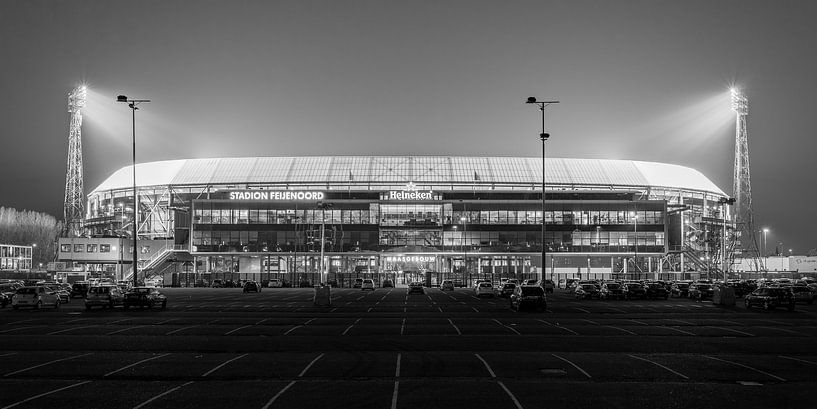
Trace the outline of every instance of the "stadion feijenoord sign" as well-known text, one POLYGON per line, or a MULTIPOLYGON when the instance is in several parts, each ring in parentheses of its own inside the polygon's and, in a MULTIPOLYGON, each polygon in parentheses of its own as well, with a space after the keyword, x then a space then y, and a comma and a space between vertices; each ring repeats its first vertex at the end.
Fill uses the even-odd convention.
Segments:
POLYGON ((234 200, 272 201, 303 200, 324 200, 324 192, 312 191, 269 191, 259 190, 257 191, 234 191, 229 193, 229 199, 234 200))

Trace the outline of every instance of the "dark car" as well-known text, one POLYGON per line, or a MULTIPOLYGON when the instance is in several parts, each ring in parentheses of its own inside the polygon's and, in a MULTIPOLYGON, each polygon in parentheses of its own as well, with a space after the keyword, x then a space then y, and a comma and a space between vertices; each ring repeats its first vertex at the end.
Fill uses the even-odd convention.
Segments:
POLYGON ((666 288, 664 284, 659 282, 650 282, 645 285, 646 294, 646 298, 651 299, 656 299, 663 298, 665 301, 669 296, 669 292, 666 288))
POLYGON ((795 285, 790 288, 794 296, 795 302, 804 302, 808 304, 813 304, 814 300, 814 295, 810 288, 804 285, 795 285))
POLYGON ((513 294, 515 289, 517 285, 513 283, 507 283, 502 285, 501 289, 499 290, 498 295, 501 297, 509 297, 513 294))
POLYGON ((381 287, 384 288, 393 288, 394 286, 394 284, 392 280, 388 279, 384 279, 381 284, 381 287))
POLYGON ((600 292, 600 299, 620 299, 624 300, 625 296, 622 285, 618 283, 603 283, 600 292))
POLYGON ((510 297, 510 308, 517 311, 526 307, 533 307, 540 311, 546 310, 547 304, 545 290, 540 286, 517 286, 514 290, 510 297))
POLYGON ((765 288, 760 288, 745 296, 744 301, 746 307, 749 308, 753 306, 761 306, 767 310, 773 309, 779 307, 786 307, 789 311, 793 311, 795 308, 795 300, 793 294, 789 288, 781 287, 763 287, 765 288))
POLYGON ((416 293, 420 294, 424 294, 424 288, 421 282, 413 282, 409 284, 408 294, 412 294, 416 293))
POLYGON ((598 287, 594 284, 581 284, 576 287, 575 291, 575 295, 576 299, 587 299, 600 298, 600 291, 598 287))
POLYGON ((70 294, 71 298, 83 298, 85 297, 90 286, 90 283, 86 282, 74 282, 72 285, 70 294))
POLYGON ((85 298, 85 309, 89 310, 94 306, 99 306, 103 308, 113 308, 116 306, 124 303, 124 295, 117 285, 105 284, 103 285, 95 285, 90 287, 85 298))
POLYGON ((623 288, 625 296, 625 299, 631 299, 638 298, 642 299, 646 298, 646 291, 644 287, 641 283, 635 282, 625 283, 623 288))
POLYGON ((127 291, 125 295, 123 306, 126 310, 133 306, 134 307, 143 307, 152 308, 160 304, 162 309, 166 309, 167 301, 167 297, 158 290, 158 289, 150 287, 134 287, 127 291))
POLYGON ((670 295, 673 297, 677 297, 684 298, 688 297, 690 283, 686 282, 675 282, 671 284, 670 295))
POLYGON ((243 291, 244 293, 253 292, 261 292, 261 286, 258 282, 254 281, 246 281, 243 287, 243 291))
POLYGON ((708 299, 712 299, 714 292, 714 288, 711 284, 707 283, 694 283, 689 286, 688 297, 694 299, 699 300, 708 299))

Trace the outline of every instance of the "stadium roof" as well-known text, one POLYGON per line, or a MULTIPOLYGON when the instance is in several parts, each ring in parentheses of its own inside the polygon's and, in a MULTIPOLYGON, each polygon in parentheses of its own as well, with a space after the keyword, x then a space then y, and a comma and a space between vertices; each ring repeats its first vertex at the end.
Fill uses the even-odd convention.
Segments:
MULTIPOLYGON (((137 164, 137 185, 142 186, 269 185, 327 185, 360 186, 403 185, 411 182, 418 184, 485 186, 500 185, 513 185, 528 186, 541 184, 542 178, 541 158, 531 157, 400 156, 303 156, 299 157, 260 157, 191 159, 162 161, 137 164)), ((705 192, 726 196, 724 192, 698 170, 678 165, 626 160, 547 158, 546 178, 549 186, 622 188, 629 187, 669 188, 705 192)), ((91 193, 132 188, 132 174, 131 165, 114 172, 91 193)))

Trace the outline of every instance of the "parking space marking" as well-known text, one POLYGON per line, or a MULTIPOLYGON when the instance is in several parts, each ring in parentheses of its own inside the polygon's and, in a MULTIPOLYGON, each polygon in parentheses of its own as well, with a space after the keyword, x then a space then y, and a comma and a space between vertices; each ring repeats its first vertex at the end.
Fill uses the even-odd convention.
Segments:
POLYGON ((80 321, 87 320, 89 319, 87 318, 77 318, 79 319, 75 319, 67 321, 62 322, 62 324, 68 324, 80 321))
POLYGON ((33 319, 29 319, 17 321, 7 323, 6 325, 10 325, 17 324, 21 323, 34 321, 41 320, 41 318, 37 318, 33 319))
POLYGON ((520 335, 522 334, 512 327, 508 325, 506 325, 502 323, 496 319, 493 319, 493 321, 502 326, 512 331, 518 335, 520 335))
POLYGON ((198 325, 194 325, 190 326, 179 328, 178 329, 167 332, 165 335, 169 335, 180 332, 184 330, 200 326, 198 325))
POLYGON ((89 328, 99 326, 97 325, 90 325, 86 326, 83 326, 70 328, 56 331, 45 334, 47 335, 52 335, 70 331, 81 329, 89 328))
POLYGON ((592 320, 586 319, 581 319, 581 320, 597 326, 600 325, 600 324, 592 320))
POLYGON ((164 396, 174 392, 184 387, 195 382, 190 381, 183 384, 173 388, 169 390, 159 394, 149 399, 134 407, 133 409, 138 409, 143 407, 147 405, 153 401, 158 399, 164 396))
POLYGON ((238 356, 228 360, 221 364, 215 367, 202 375, 201 374, 202 377, 206 377, 217 370, 230 363, 237 360, 249 355, 245 353, 245 354, 238 356))
POLYGON ((324 356, 324 353, 322 353, 319 355, 310 362, 301 372, 298 376, 299 378, 304 376, 307 371, 320 359, 324 356))
MULTIPOLYGON (((123 318, 125 319, 121 319, 110 322, 105 325, 111 325, 126 321, 135 319, 133 318, 123 318)), ((69 322, 64 322, 67 323, 69 322)))
POLYGON ((801 359, 796 358, 787 356, 778 356, 781 358, 792 360, 799 362, 815 365, 817 365, 817 362, 801 359))
POLYGON ((361 320, 361 318, 357 318, 354 323, 350 325, 346 328, 342 334, 342 335, 346 335, 349 330, 356 324, 361 320))
POLYGON ((723 327, 713 326, 709 326, 710 328, 714 328, 726 331, 737 333, 748 336, 753 337, 756 335, 749 333, 742 331, 732 329, 723 327))
POLYGON ((517 399, 513 394, 501 381, 496 381, 509 396, 511 398, 517 409, 524 409, 523 407, 517 399))
POLYGON ((405 316, 402 320, 400 334, 401 336, 405 334, 404 333, 406 319, 405 316))
POLYGON ((93 381, 84 381, 64 387, 33 396, 9 405, 5 406, 0 409, 9 409, 30 401, 35 399, 65 390, 86 384, 93 381))
POLYGON ((106 333, 106 335, 110 335, 119 333, 139 328, 151 326, 149 325, 137 325, 139 326, 134 326, 106 333))
POLYGON ((164 357, 170 355, 170 353, 165 353, 163 354, 144 359, 134 363, 125 366, 116 370, 107 373, 103 375, 103 377, 107 377, 113 374, 117 373, 145 362, 164 357))
POLYGON ((477 308, 473 307, 472 308, 473 311, 478 313, 480 312, 477 308))
POLYGON ((576 307, 571 307, 575 309, 589 314, 591 312, 587 310, 582 308, 576 307))
POLYGON ((439 312, 441 313, 444 311, 440 308, 442 307, 438 307, 439 312))
POLYGON ((247 325, 234 329, 223 334, 224 336, 229 335, 238 331, 242 329, 248 328, 254 326, 253 324, 249 324, 251 325, 247 325))
POLYGON ((629 321, 642 325, 647 326, 649 326, 649 324, 644 322, 632 319, 629 319, 629 321))
POLYGON ((12 352, 8 353, 0 354, 0 357, 11 356, 11 355, 15 355, 18 353, 16 352, 12 352))
POLYGON ((759 320, 759 321, 772 323, 776 325, 792 326, 792 324, 784 322, 771 320, 759 320))
POLYGON ((304 325, 295 325, 294 327, 288 330, 284 333, 283 334, 284 336, 288 335, 293 331, 303 326, 304 325))
POLYGON ((574 363, 568 360, 567 359, 555 354, 550 354, 553 356, 571 365, 578 370, 584 374, 588 379, 592 379, 592 377, 585 371, 577 365, 574 363))
POLYGON ((460 330, 453 322, 449 317, 448 320, 449 322, 452 326, 457 331, 458 335, 462 335, 461 331, 460 330))
POLYGON ((266 318, 264 319, 263 319, 253 324, 254 325, 258 325, 262 324, 262 323, 267 321, 272 318, 266 318))
POLYGON ((671 330, 688 335, 693 336, 697 336, 697 334, 679 329, 673 327, 667 326, 663 326, 660 328, 665 328, 671 330))
POLYGON ((612 328, 629 334, 632 335, 638 335, 638 334, 632 331, 622 328, 610 325, 604 325, 604 327, 612 328))
POLYGON ((799 335, 805 335, 799 332, 787 329, 782 328, 770 327, 762 326, 757 327, 767 329, 776 330, 799 335))
POLYGON ((709 319, 709 321, 717 321, 727 323, 731 325, 739 326, 743 326, 743 324, 734 321, 719 319, 709 319))
POLYGON ((691 379, 687 376, 665 366, 657 362, 641 357, 633 355, 628 354, 629 357, 643 361, 651 363, 664 369, 687 380, 691 379))
POLYGON ((26 326, 14 328, 6 330, 0 331, 0 333, 5 333, 20 330, 34 328, 42 327, 42 325, 38 326, 26 326))
POLYGON ((170 319, 164 320, 157 323, 156 325, 161 325, 167 323, 171 321, 178 320, 178 318, 172 318, 170 319))
POLYGON ((275 401, 279 397, 297 382, 298 381, 292 381, 288 384, 270 399, 262 408, 263 409, 268 409, 275 401))
POLYGON ((78 355, 70 357, 53 360, 45 363, 33 366, 15 371, 7 373, 2 376, 7 377, 34 369, 49 365, 53 363, 71 360, 94 354, 92 353, 86 353, 84 354, 78 355))
POLYGON ((549 326, 550 326, 562 329, 571 333, 575 335, 580 335, 580 334, 566 327, 559 325, 555 325, 550 323, 550 322, 540 319, 536 320, 538 321, 546 324, 549 326))
POLYGON ((696 324, 692 323, 691 322, 677 319, 664 319, 667 321, 672 321, 680 323, 684 325, 692 326, 696 326, 696 324))
POLYGON ((331 310, 330 309, 330 313, 333 312, 334 312, 340 307, 336 307, 331 310))
POLYGON ((485 359, 482 358, 479 354, 475 354, 475 355, 484 365, 488 371, 492 378, 496 378, 496 376, 494 372, 485 359))
POLYGON ((735 365, 763 374, 778 380, 782 382, 786 382, 785 379, 769 373, 749 366, 735 362, 723 359, 705 355, 702 355, 706 358, 723 362, 735 365))

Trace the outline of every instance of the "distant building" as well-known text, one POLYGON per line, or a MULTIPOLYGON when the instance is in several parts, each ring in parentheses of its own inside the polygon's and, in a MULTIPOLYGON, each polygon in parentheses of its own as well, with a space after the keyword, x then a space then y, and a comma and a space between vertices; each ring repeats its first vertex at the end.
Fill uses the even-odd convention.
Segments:
POLYGON ((0 244, 0 270, 29 271, 32 269, 32 260, 33 246, 26 246, 14 245, 0 244))

